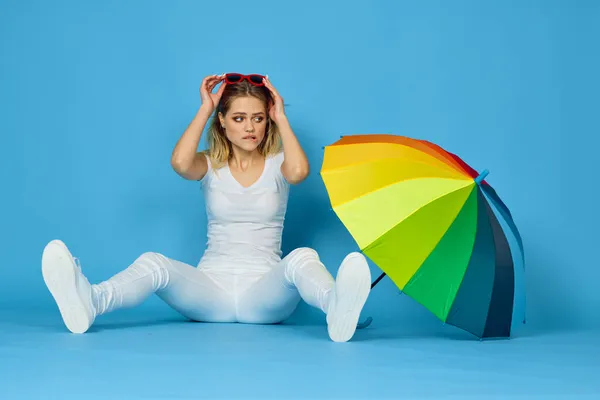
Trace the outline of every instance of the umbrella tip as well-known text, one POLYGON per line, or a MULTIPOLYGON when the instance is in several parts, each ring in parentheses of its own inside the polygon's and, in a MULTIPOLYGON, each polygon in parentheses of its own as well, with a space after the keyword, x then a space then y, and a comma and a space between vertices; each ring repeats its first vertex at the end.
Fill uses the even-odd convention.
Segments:
POLYGON ((479 185, 485 178, 489 173, 490 172, 486 169, 478 175, 475 179, 475 183, 479 185))

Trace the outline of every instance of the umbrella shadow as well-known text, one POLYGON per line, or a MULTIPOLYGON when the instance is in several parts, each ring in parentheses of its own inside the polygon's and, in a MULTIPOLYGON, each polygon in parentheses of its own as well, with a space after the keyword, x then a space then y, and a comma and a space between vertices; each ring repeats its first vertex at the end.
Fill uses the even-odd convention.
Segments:
MULTIPOLYGON (((315 247, 314 243, 323 232, 330 229, 331 225, 337 222, 335 215, 332 210, 328 198, 319 191, 292 188, 290 195, 282 239, 282 250, 284 255, 299 247, 315 247)), ((305 184, 311 185, 310 181, 305 184)))
POLYGON ((386 327, 370 327, 356 331, 353 341, 377 341, 428 340, 438 340, 460 342, 493 342, 512 341, 530 336, 521 334, 513 337, 481 338, 455 327, 446 325, 442 325, 437 327, 428 328, 424 327, 409 328, 400 326, 386 327))

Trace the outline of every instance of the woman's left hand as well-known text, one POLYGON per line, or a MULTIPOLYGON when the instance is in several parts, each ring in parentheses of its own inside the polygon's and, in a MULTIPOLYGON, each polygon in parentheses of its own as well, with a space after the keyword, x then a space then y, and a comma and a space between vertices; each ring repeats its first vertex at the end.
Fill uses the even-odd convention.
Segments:
POLYGON ((268 90, 270 91, 272 99, 275 102, 270 104, 269 109, 269 116, 276 124, 280 119, 285 118, 284 103, 283 99, 266 76, 263 80, 268 90))

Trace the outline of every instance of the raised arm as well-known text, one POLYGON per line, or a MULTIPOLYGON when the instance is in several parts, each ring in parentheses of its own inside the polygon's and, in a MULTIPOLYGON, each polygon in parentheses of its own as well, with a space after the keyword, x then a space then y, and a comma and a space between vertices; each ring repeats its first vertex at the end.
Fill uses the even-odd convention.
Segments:
POLYGON ((213 75, 204 78, 200 87, 200 91, 202 103, 197 113, 176 144, 171 157, 171 164, 174 170, 182 177, 189 180, 199 180, 203 178, 208 170, 208 164, 204 155, 198 151, 198 146, 204 129, 208 120, 212 114, 223 92, 225 85, 221 85, 217 93, 211 93, 217 84, 223 80, 225 76, 217 75, 213 75))
POLYGON ((286 181, 292 184, 297 184, 305 180, 310 171, 309 163, 307 157, 293 131, 285 114, 283 100, 268 78, 264 79, 266 86, 270 91, 274 101, 269 110, 269 116, 278 126, 282 140, 284 155, 284 160, 281 167, 281 171, 286 181))

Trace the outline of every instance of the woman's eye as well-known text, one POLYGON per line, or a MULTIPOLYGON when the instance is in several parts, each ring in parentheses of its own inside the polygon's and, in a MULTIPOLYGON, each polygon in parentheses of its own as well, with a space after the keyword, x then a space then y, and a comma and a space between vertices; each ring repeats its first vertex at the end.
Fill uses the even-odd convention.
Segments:
MULTIPOLYGON (((243 122, 241 121, 245 118, 241 116, 238 117, 233 117, 233 120, 237 122, 243 122)), ((256 117, 255 120, 256 122, 260 122, 263 121, 264 118, 262 117, 256 117)))

